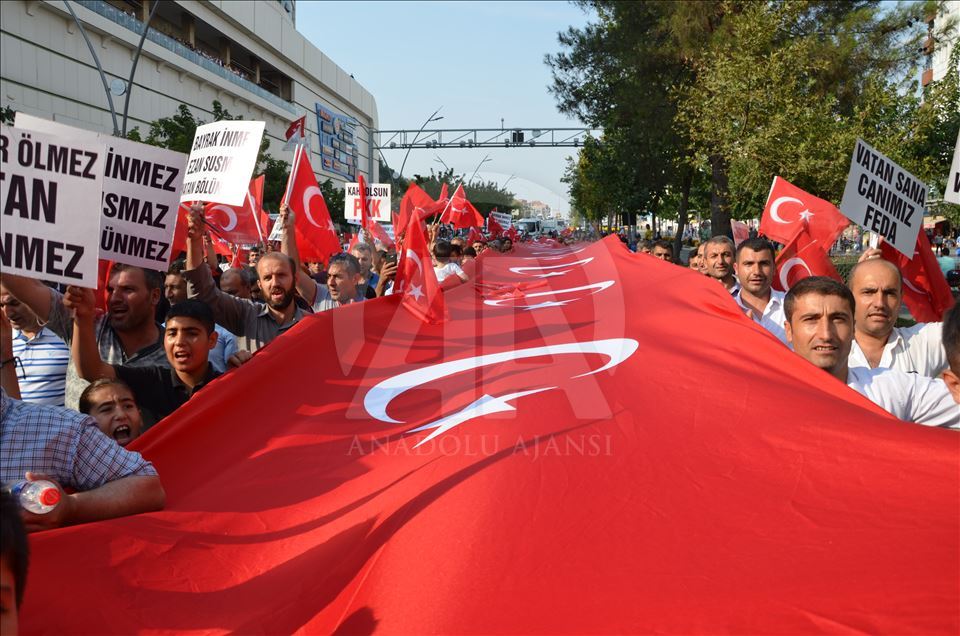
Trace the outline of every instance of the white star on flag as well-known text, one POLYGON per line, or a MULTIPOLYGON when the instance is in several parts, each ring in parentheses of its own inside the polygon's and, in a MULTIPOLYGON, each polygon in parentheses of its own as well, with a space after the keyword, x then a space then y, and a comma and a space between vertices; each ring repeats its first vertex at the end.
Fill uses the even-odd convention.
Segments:
POLYGON ((801 220, 804 220, 809 221, 809 217, 810 218, 814 216, 814 214, 808 210, 803 210, 805 211, 801 212, 799 216, 801 220))
POLYGON ((409 294, 413 296, 418 302, 423 295, 421 286, 417 285, 411 285, 410 287, 409 294))

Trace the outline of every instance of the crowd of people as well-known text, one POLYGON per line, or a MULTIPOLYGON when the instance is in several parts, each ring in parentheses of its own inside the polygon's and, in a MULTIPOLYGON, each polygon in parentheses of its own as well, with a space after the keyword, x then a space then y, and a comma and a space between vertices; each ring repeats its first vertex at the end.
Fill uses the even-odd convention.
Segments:
MULTIPOLYGON (((180 407, 217 377, 241 365, 308 315, 390 294, 398 268, 396 251, 360 240, 324 263, 302 263, 297 248, 294 213, 284 207, 279 217, 282 239, 275 251, 251 250, 250 267, 228 268, 214 258, 203 242, 207 231, 200 205, 190 209, 186 254, 164 274, 122 264, 112 265, 101 291, 71 286, 61 291, 37 280, 6 274, 0 280, 0 377, 3 389, 0 407, 0 479, 5 485, 26 478, 53 481, 63 496, 54 514, 18 513, 30 531, 160 509, 164 504, 163 487, 151 463, 125 446, 180 407)), ((772 289, 776 251, 764 238, 750 238, 737 245, 723 235, 702 242, 683 265, 707 277, 728 291, 742 312, 791 350, 904 421, 936 426, 960 427, 960 310, 955 306, 940 323, 896 327, 902 299, 902 276, 876 249, 865 251, 845 285, 823 277, 804 278, 786 294, 772 289)), ((441 239, 436 225, 427 228, 437 281, 444 289, 468 282, 472 267, 465 266, 485 251, 512 252, 512 238, 441 239)), ((673 264, 676 259, 670 242, 643 240, 636 251, 673 264)))

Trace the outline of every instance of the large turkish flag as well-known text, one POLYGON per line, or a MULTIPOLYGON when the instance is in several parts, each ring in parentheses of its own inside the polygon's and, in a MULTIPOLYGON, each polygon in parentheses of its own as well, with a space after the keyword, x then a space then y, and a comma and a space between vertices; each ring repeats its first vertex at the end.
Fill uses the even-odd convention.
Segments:
POLYGON ((239 369, 221 377, 134 443, 159 469, 167 494, 167 510, 31 536, 33 561, 22 616, 24 633, 550 633, 956 633, 960 627, 960 456, 957 433, 899 422, 784 347, 746 317, 722 287, 692 271, 629 253, 616 237, 572 249, 530 244, 476 261, 476 281, 445 293, 450 320, 426 325, 401 307, 398 294, 307 317, 239 369))

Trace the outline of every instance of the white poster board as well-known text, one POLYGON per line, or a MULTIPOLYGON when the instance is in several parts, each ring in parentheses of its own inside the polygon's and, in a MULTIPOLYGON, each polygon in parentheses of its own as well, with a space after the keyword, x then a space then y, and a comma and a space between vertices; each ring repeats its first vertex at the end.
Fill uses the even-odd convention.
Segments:
POLYGON ((104 146, 97 141, 67 138, 0 125, 0 212, 3 216, 0 231, 0 271, 38 279, 96 288, 98 268, 98 242, 100 235, 100 204, 105 154, 104 146))
POLYGON ((104 170, 100 246, 100 258, 154 270, 166 270, 171 257, 170 248, 176 226, 180 192, 187 156, 181 153, 66 125, 17 112, 15 122, 17 127, 72 138, 96 141, 103 144, 107 151, 104 170))
POLYGON ((949 172, 946 187, 943 198, 943 200, 954 204, 960 205, 960 133, 958 137, 955 147, 951 168, 949 172))
POLYGON ((256 163, 266 122, 258 121, 231 121, 215 122, 198 127, 187 163, 180 201, 216 202, 238 207, 243 204, 256 163))
MULTIPOLYGON (((366 185, 366 193, 369 209, 369 218, 382 223, 388 223, 392 222, 391 209, 391 185, 374 183, 366 185)), ((361 222, 361 202, 358 183, 345 183, 344 211, 345 219, 349 222, 356 224, 361 222)))
POLYGON ((489 215, 494 218, 501 227, 505 230, 509 229, 512 225, 512 216, 508 213, 504 213, 491 211, 489 215))
POLYGON ((927 185, 858 138, 853 154, 849 174, 839 210, 852 221, 867 230, 876 233, 909 258, 913 258, 917 236, 922 226, 927 194, 927 185))

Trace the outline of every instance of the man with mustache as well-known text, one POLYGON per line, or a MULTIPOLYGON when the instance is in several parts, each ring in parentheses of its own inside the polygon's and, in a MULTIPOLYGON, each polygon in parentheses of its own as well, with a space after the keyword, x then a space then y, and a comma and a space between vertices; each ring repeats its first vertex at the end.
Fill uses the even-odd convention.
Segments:
POLYGON ((204 253, 202 239, 204 233, 203 208, 196 203, 191 209, 188 218, 187 269, 182 272, 188 284, 188 298, 201 300, 209 305, 213 311, 215 321, 237 336, 238 353, 231 358, 231 365, 246 362, 254 352, 265 346, 302 319, 307 313, 294 302, 295 293, 296 269, 292 260, 284 254, 277 252, 268 252, 262 255, 257 262, 258 286, 264 303, 235 297, 222 291, 216 287, 209 269, 204 262, 204 253))
MULTIPOLYGON (((106 363, 138 367, 159 365, 168 366, 163 346, 163 330, 154 317, 162 295, 163 275, 157 271, 116 263, 110 269, 106 289, 108 314, 94 318, 94 329, 100 356, 106 363)), ((37 280, 4 273, 3 284, 5 289, 34 313, 46 327, 69 345, 73 335, 73 318, 71 310, 64 304, 62 294, 37 280)), ((78 375, 74 359, 67 367, 65 406, 76 410, 80 395, 89 383, 78 375)))
POLYGON ((854 298, 848 288, 828 277, 813 276, 802 279, 786 294, 784 304, 786 337, 796 353, 823 371, 833 376, 899 419, 924 425, 956 428, 960 427, 960 406, 954 400, 943 381, 903 372, 895 369, 875 369, 849 366, 848 358, 854 334, 854 298))
POLYGON ((736 293, 739 289, 739 284, 734 274, 733 264, 735 251, 734 243, 730 238, 720 235, 711 238, 704 243, 704 271, 707 276, 717 280, 732 294, 736 293))
POLYGON ((785 319, 783 304, 785 293, 771 289, 775 268, 775 260, 773 246, 763 238, 751 238, 741 243, 737 248, 735 270, 741 286, 739 290, 733 294, 735 300, 753 321, 759 324, 785 344, 787 343, 784 327, 785 319))
POLYGON ((856 265, 851 272, 848 285, 856 300, 855 321, 855 339, 850 352, 849 361, 850 367, 888 368, 935 378, 947 368, 948 363, 942 343, 942 323, 919 323, 910 327, 895 327, 902 300, 902 275, 894 264, 881 258, 864 255, 868 257, 856 265))

